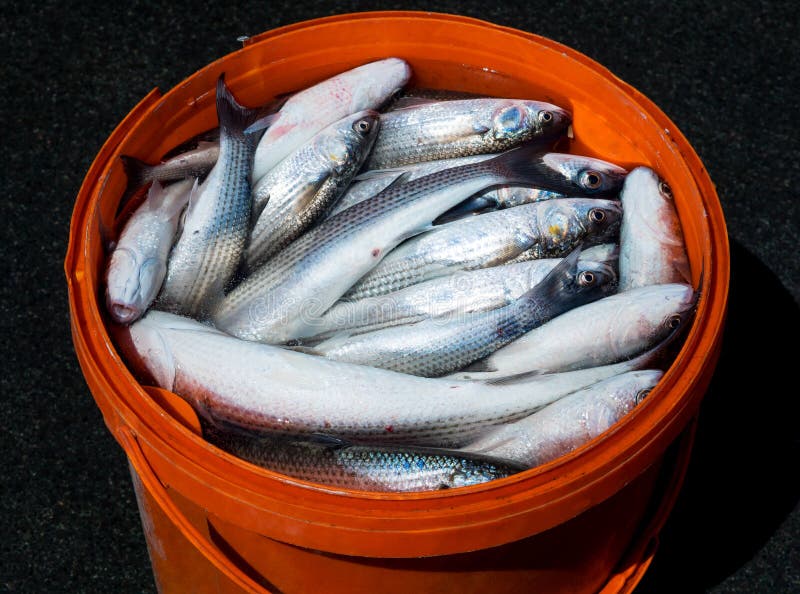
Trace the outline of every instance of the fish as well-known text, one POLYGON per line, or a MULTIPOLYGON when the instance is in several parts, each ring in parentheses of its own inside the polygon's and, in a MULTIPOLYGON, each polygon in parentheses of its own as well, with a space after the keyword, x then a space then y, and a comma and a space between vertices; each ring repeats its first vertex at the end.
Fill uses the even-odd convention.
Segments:
POLYGON ((535 139, 552 140, 563 135, 571 123, 571 114, 566 110, 548 102, 503 98, 479 98, 449 101, 433 101, 387 112, 381 115, 381 129, 372 151, 364 166, 368 170, 392 168, 411 163, 485 153, 497 153, 535 139))
POLYGON ((624 212, 620 232, 620 291, 653 284, 678 283, 691 283, 691 271, 682 231, 671 188, 650 167, 636 167, 627 177, 620 196, 624 212))
MULTIPOLYGON (((323 314, 313 336, 300 341, 303 345, 321 341, 345 330, 351 335, 393 326, 418 322, 428 318, 447 315, 451 318, 464 314, 498 308, 510 304, 541 281, 562 260, 559 258, 546 258, 514 264, 460 272, 431 279, 387 294, 354 301, 339 301, 323 314)), ((603 285, 610 290, 616 284, 616 268, 617 246, 604 244, 581 250, 578 262, 579 272, 598 266, 613 281, 603 285)))
POLYGON ((507 306, 487 311, 470 313, 447 318, 432 318, 411 325, 397 326, 351 336, 335 337, 314 346, 312 351, 335 360, 374 366, 425 377, 440 377, 489 354, 543 323, 573 308, 600 298, 603 294, 602 286, 610 280, 598 271, 577 271, 579 247, 552 269, 543 280, 507 306))
POLYGON ((156 298, 166 273, 168 255, 175 239, 181 214, 186 206, 194 180, 187 179, 165 187, 157 180, 152 183, 145 201, 135 211, 125 225, 108 260, 106 268, 106 288, 105 295, 107 310, 115 322, 122 324, 131 323, 143 315, 156 298))
POLYGON ((202 177, 210 171, 216 162, 219 154, 219 141, 204 141, 200 140, 195 148, 183 152, 160 163, 151 165, 134 157, 126 155, 120 155, 128 180, 129 187, 133 188, 141 186, 153 181, 166 182, 198 177, 202 177))
POLYGON ((527 251, 528 259, 562 257, 580 243, 604 242, 616 236, 622 213, 618 202, 604 199, 565 199, 529 204, 447 223, 404 243, 384 258, 382 262, 347 291, 342 299, 352 301, 389 293, 420 282, 459 271, 490 267, 507 262, 527 251))
POLYGON ((220 302, 213 314, 214 325, 240 338, 273 343, 283 343, 313 331, 319 317, 359 279, 380 263, 386 254, 404 240, 429 228, 436 217, 471 194, 493 184, 514 182, 525 183, 536 181, 530 173, 530 153, 538 149, 532 145, 524 145, 486 161, 445 170, 383 191, 379 200, 362 202, 324 221, 301 236, 245 279, 220 302))
POLYGON ((699 293, 687 284, 672 283, 641 287, 614 294, 570 310, 535 329, 488 357, 473 364, 463 371, 447 376, 453 379, 488 379, 505 377, 525 372, 553 373, 609 364, 633 357, 655 346, 686 326, 694 313, 699 293))
POLYGON ((252 175, 253 183, 257 182, 295 149, 322 129, 348 115, 368 109, 377 109, 406 85, 411 75, 411 68, 407 62, 398 58, 390 57, 365 64, 333 76, 292 95, 275 115, 269 116, 269 126, 259 142, 255 154, 252 175))
POLYGON ((250 174, 255 146, 254 138, 244 134, 244 130, 256 116, 258 111, 240 106, 224 82, 224 72, 217 81, 216 100, 219 123, 221 129, 219 158, 203 183, 193 189, 185 212, 182 231, 170 253, 166 277, 157 300, 157 306, 164 310, 206 318, 214 303, 223 297, 225 284, 230 280, 240 263, 250 225, 251 197, 250 174))
POLYGON ((304 439, 289 438, 285 436, 265 435, 255 437, 229 432, 210 432, 204 434, 206 440, 223 450, 246 461, 293 478, 337 487, 378 492, 418 492, 471 486, 513 475, 526 469, 524 465, 487 456, 446 449, 414 446, 362 445, 324 435, 312 435, 304 439))
POLYGON ((458 447, 477 437, 489 426, 522 418, 559 398, 606 377, 634 368, 634 362, 565 373, 505 379, 499 382, 459 381, 419 377, 367 366, 339 362, 277 346, 239 339, 196 320, 152 309, 131 325, 110 327, 115 346, 139 381, 174 393, 188 402, 200 417, 219 428, 255 434, 270 432, 299 436, 322 433, 357 443, 410 444, 439 447, 458 447))
POLYGON ((463 447, 461 451, 484 454, 512 460, 531 468, 544 464, 571 452, 604 433, 642 402, 655 387, 663 376, 662 370, 639 370, 620 374, 601 381, 573 393, 518 421, 494 427, 476 440, 463 447))
POLYGON ((258 215, 252 230, 245 256, 247 265, 251 270, 265 261, 298 236, 323 213, 330 203, 336 200, 364 161, 377 135, 380 121, 378 112, 366 110, 345 117, 324 129, 283 160, 258 182, 253 190, 254 214, 258 215))

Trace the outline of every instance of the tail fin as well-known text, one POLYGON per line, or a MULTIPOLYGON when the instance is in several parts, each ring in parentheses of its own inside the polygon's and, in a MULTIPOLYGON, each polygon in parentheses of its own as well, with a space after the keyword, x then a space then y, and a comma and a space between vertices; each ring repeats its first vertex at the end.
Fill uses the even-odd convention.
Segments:
POLYGON ((148 164, 143 161, 131 156, 125 155, 119 155, 121 160, 128 180, 128 188, 133 190, 155 179, 152 174, 153 166, 148 164))
POLYGON ((544 164, 543 157, 548 151, 548 147, 540 141, 530 141, 507 151, 492 159, 485 161, 485 165, 494 168, 507 178, 507 183, 528 185, 567 195, 576 195, 576 187, 563 176, 544 164))
POLYGON ((225 83, 223 72, 220 76, 217 82, 216 95, 216 105, 220 128, 231 136, 241 141, 247 141, 247 137, 244 131, 258 118, 259 110, 247 108, 239 104, 225 83))

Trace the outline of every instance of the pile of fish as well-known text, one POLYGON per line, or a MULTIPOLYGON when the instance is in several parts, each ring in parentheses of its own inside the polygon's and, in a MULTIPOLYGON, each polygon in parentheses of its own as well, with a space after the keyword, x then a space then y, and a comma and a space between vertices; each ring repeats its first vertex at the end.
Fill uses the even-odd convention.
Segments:
POLYGON ((221 76, 215 89, 219 129, 155 166, 124 157, 131 187, 150 184, 145 200, 128 216, 107 262, 105 299, 116 344, 140 380, 174 392, 194 406, 208 441, 243 459, 296 478, 356 489, 387 491, 415 491, 466 486, 504 477, 558 458, 604 432, 636 406, 661 378, 665 353, 697 306, 681 229, 669 185, 646 165, 629 170, 597 158, 553 151, 556 144, 571 133, 571 114, 563 107, 531 99, 485 97, 412 88, 410 66, 400 58, 387 58, 356 67, 266 106, 250 109, 239 104, 221 76))

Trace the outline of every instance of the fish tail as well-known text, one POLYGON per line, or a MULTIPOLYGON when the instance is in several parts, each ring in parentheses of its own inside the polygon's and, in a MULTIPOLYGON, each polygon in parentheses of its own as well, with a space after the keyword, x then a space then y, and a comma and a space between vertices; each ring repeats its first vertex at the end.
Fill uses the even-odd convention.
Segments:
POLYGON ((531 141, 504 152, 495 158, 482 162, 487 166, 497 171, 506 178, 508 184, 519 184, 530 185, 567 195, 574 194, 575 189, 564 177, 545 165, 541 157, 547 152, 547 147, 538 142, 531 141))
POLYGON ((120 155, 120 159, 127 177, 129 189, 135 189, 144 185, 154 179, 152 171, 154 166, 148 164, 141 160, 131 156, 125 155, 120 155))
POLYGON ((225 82, 223 72, 220 76, 217 82, 216 95, 216 105, 220 128, 225 131, 229 135, 241 141, 249 141, 245 130, 251 126, 258 118, 260 111, 242 106, 235 98, 225 82))

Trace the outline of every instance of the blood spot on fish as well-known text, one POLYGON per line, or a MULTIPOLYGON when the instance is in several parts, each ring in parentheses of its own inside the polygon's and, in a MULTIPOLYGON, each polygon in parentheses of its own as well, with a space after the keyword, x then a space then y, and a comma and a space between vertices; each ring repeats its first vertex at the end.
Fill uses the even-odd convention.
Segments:
POLYGON ((453 385, 449 387, 451 388, 449 389, 457 389, 461 387, 462 386, 457 385, 453 385))
POLYGON ((385 431, 389 432, 387 433, 392 433, 393 431, 393 425, 388 425, 384 427, 385 431))
POLYGON ((325 428, 329 428, 331 427, 331 423, 327 420, 324 421, 324 426, 325 428))
POLYGON ((381 251, 380 248, 374 248, 371 252, 372 257, 376 258, 380 255, 381 251))
POLYGON ((504 335, 504 331, 503 328, 498 328, 496 331, 497 336, 501 337, 504 335))

